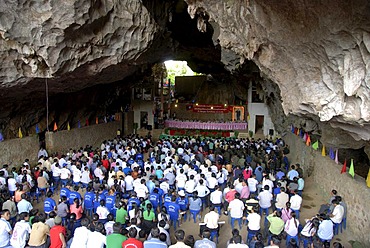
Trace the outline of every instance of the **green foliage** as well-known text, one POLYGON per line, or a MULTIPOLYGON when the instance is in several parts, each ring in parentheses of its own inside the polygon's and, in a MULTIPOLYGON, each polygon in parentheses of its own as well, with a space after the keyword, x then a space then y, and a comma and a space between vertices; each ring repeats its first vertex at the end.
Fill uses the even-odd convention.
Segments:
POLYGON ((253 137, 254 133, 252 130, 248 130, 250 131, 248 132, 251 139, 253 137))
POLYGON ((166 61, 165 63, 167 71, 167 78, 170 79, 171 85, 174 85, 175 83, 175 77, 178 76, 190 76, 197 75, 197 74, 193 72, 187 64, 186 61, 166 61))

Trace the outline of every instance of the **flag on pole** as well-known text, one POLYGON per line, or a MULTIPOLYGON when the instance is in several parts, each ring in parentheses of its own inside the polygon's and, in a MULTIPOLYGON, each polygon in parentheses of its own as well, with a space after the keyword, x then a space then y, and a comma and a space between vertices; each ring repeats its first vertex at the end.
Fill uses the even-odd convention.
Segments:
POLYGON ((319 148, 319 141, 317 140, 312 146, 313 149, 316 150, 319 148))
POLYGON ((88 118, 86 118, 85 125, 88 126, 89 126, 89 122, 88 118))
POLYGON ((341 174, 346 173, 346 158, 345 160, 341 170, 341 174))
POLYGON ((291 132, 294 133, 295 131, 295 129, 293 125, 291 125, 291 132))
POLYGON ((99 121, 97 116, 96 119, 96 124, 99 124, 99 121))
POLYGON ((354 179, 355 174, 354 169, 353 159, 351 159, 351 163, 349 171, 349 173, 354 179))
POLYGON ((299 135, 302 139, 304 137, 304 133, 305 134, 303 129, 300 129, 300 131, 299 135))
POLYGON ((4 138, 1 132, 0 133, 0 141, 1 143, 4 139, 4 138))
POLYGON ((309 135, 307 134, 306 146, 310 146, 311 144, 311 140, 309 135))
POLYGON ((335 163, 338 164, 339 163, 338 158, 338 149, 336 149, 335 158, 335 163))
POLYGON ((35 129, 36 129, 36 133, 37 135, 40 131, 38 125, 37 123, 35 129))
POLYGON ((303 139, 306 143, 307 139, 307 133, 304 133, 303 138, 303 139))
POLYGON ((67 125, 67 129, 69 132, 70 128, 70 125, 68 121, 67 125))
POLYGON ((322 156, 326 156, 325 145, 323 145, 322 152, 322 156))
POLYGON ((366 181, 367 188, 368 186, 370 189, 370 167, 369 170, 366 181))
POLYGON ((19 138, 23 138, 23 135, 20 127, 19 126, 18 136, 19 138))
POLYGON ((79 119, 78 122, 78 128, 81 128, 81 123, 79 119))
POLYGON ((301 129, 297 128, 296 133, 297 136, 299 136, 300 130, 301 129))
POLYGON ((335 158, 334 150, 331 148, 330 147, 329 155, 332 160, 336 159, 335 158))
POLYGON ((57 123, 55 121, 53 131, 57 131, 58 130, 57 123))

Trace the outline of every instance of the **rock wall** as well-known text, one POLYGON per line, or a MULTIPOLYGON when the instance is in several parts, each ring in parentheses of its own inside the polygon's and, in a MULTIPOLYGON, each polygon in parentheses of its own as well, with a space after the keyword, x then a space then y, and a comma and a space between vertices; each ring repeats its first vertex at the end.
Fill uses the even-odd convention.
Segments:
POLYGON ((306 116, 317 119, 322 122, 327 122, 331 127, 345 130, 353 138, 349 143, 355 140, 370 140, 370 93, 369 89, 370 81, 370 2, 365 0, 348 0, 322 2, 312 1, 292 1, 286 0, 273 2, 266 0, 232 1, 206 0, 184 0, 189 4, 188 11, 192 17, 198 18, 200 12, 209 17, 210 22, 217 26, 219 43, 223 50, 231 50, 240 56, 240 62, 251 60, 256 63, 263 74, 279 86, 281 94, 283 111, 287 115, 306 116))
POLYGON ((370 204, 370 189, 367 187, 364 179, 356 175, 354 179, 347 173, 345 174, 340 174, 342 165, 338 165, 327 156, 323 157, 320 151, 316 151, 309 147, 299 138, 288 131, 284 139, 290 147, 290 153, 288 157, 292 163, 300 163, 304 170, 305 177, 312 176, 318 187, 324 195, 329 196, 329 194, 332 189, 336 189, 339 195, 343 197, 348 206, 347 225, 348 236, 352 240, 362 241, 366 247, 370 247, 370 237, 367 230, 369 230, 370 214, 368 207, 370 204))
POLYGON ((20 139, 19 138, 15 139, 5 140, 2 142, 0 142, 0 165, 8 164, 10 168, 14 166, 19 167, 27 157, 33 165, 37 160, 37 156, 39 148, 39 141, 38 136, 34 135, 20 139))
POLYGON ((92 125, 87 127, 72 129, 69 131, 66 130, 53 133, 46 133, 46 148, 49 153, 56 152, 62 152, 67 151, 72 148, 75 149, 89 145, 93 146, 94 148, 100 146, 102 141, 109 139, 115 138, 118 129, 122 129, 122 125, 120 121, 116 121, 109 123, 96 125, 92 125))

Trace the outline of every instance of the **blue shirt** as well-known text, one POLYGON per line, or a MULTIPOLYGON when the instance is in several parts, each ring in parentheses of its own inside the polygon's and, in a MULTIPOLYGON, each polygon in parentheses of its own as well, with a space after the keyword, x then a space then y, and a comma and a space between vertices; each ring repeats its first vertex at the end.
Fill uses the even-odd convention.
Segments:
POLYGON ((69 204, 72 205, 74 201, 75 198, 79 198, 77 199, 81 200, 81 196, 79 192, 73 191, 71 191, 69 195, 69 204))
POLYGON ((200 198, 194 199, 192 196, 189 200, 189 208, 190 210, 199 211, 201 210, 202 202, 200 198))
POLYGON ((146 184, 146 185, 148 189, 149 193, 152 193, 155 187, 155 185, 153 181, 149 180, 146 184))
POLYGON ((108 210, 112 213, 113 207, 114 209, 115 202, 115 198, 117 197, 110 195, 106 197, 106 206, 108 210))
POLYGON ((149 199, 154 208, 157 208, 159 206, 160 202, 160 198, 159 194, 155 193, 151 193, 149 196, 149 199))
POLYGON ((106 200, 106 198, 104 194, 105 193, 102 193, 97 196, 99 197, 94 196, 93 201, 94 208, 96 208, 100 206, 100 201, 102 200, 106 200))
POLYGON ((294 171, 293 169, 289 171, 287 175, 287 177, 291 180, 295 179, 293 178, 296 177, 298 178, 299 177, 299 173, 295 170, 294 171))
POLYGON ((84 207, 87 209, 92 209, 93 207, 93 202, 95 195, 93 192, 87 192, 84 197, 84 207))
POLYGON ((176 201, 177 205, 178 203, 182 212, 183 211, 187 210, 188 206, 188 198, 185 197, 185 198, 178 197, 176 201))
POLYGON ((140 206, 140 202, 141 203, 139 199, 137 198, 131 198, 128 200, 127 207, 127 211, 130 211, 132 208, 133 203, 136 203, 136 206, 140 206))
POLYGON ((25 212, 29 213, 29 211, 33 209, 33 207, 31 203, 24 199, 23 199, 17 204, 18 212, 19 214, 23 212, 25 212))
POLYGON ((46 198, 44 202, 44 211, 45 213, 49 213, 54 210, 55 207, 57 206, 55 200, 51 198, 46 198))
POLYGON ((166 248, 168 247, 166 243, 159 240, 159 239, 156 238, 152 238, 149 240, 144 241, 144 247, 147 248, 166 248))
POLYGON ((60 197, 65 196, 66 196, 68 200, 70 195, 70 190, 67 188, 63 187, 62 189, 61 187, 60 193, 60 197))
POLYGON ((177 220, 179 216, 180 207, 177 203, 173 202, 172 202, 165 204, 168 206, 166 206, 168 214, 170 215, 170 219, 172 220, 176 219, 177 220))
POLYGON ((333 237, 333 225, 334 225, 332 221, 330 220, 323 220, 319 226, 318 231, 317 233, 319 238, 325 240, 331 240, 333 237))
POLYGON ((205 238, 201 240, 197 240, 194 245, 194 248, 216 248, 216 244, 212 241, 206 238, 205 238))
POLYGON ((163 177, 163 172, 160 168, 159 170, 156 170, 155 173, 158 179, 162 179, 163 177))

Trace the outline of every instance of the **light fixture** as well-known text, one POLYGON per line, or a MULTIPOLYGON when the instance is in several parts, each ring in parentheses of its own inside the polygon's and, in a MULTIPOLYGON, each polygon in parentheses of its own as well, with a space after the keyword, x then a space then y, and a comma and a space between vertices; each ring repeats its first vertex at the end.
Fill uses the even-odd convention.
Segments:
POLYGON ((213 106, 210 108, 213 109, 213 106))
POLYGON ((225 102, 224 106, 226 107, 227 105, 225 102))
POLYGON ((176 109, 178 106, 176 103, 175 105, 176 109))
POLYGON ((196 103, 196 106, 198 106, 198 103, 196 103))

